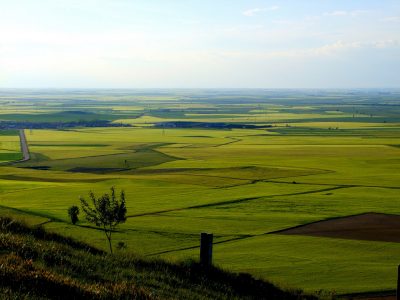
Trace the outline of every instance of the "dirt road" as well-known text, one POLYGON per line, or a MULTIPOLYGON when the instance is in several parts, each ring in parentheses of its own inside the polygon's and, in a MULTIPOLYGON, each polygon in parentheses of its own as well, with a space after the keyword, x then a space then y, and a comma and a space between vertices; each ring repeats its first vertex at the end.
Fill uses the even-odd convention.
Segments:
POLYGON ((21 162, 27 161, 30 159, 30 155, 28 146, 25 134, 24 129, 20 129, 19 132, 20 140, 20 144, 21 150, 23 157, 20 161, 21 162))

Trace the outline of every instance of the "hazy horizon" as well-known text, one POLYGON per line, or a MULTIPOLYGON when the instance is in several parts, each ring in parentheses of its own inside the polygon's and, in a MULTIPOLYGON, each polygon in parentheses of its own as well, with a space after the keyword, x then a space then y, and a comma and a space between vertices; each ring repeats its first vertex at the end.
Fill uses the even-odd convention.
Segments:
POLYGON ((61 0, 57 1, 43 0, 35 1, 18 0, 2 4, 0 15, 0 88, 79 89, 312 89, 400 89, 400 3, 394 0, 374 1, 369 0, 345 1, 296 1, 292 0, 263 1, 259 0, 247 1, 173 1, 152 0, 148 1, 108 0, 61 0))
POLYGON ((0 90, 43 90, 41 91, 50 90, 55 90, 53 91, 62 90, 105 90, 103 91, 112 90, 133 90, 131 91, 139 90, 163 90, 167 91, 190 90, 194 91, 198 90, 227 91, 252 91, 250 90, 259 91, 311 91, 353 91, 378 91, 382 90, 395 91, 400 90, 400 87, 332 87, 302 87, 298 88, 286 87, 275 88, 263 87, 241 87, 237 88, 233 87, 164 87, 144 87, 140 88, 130 87, 0 87, 0 90))

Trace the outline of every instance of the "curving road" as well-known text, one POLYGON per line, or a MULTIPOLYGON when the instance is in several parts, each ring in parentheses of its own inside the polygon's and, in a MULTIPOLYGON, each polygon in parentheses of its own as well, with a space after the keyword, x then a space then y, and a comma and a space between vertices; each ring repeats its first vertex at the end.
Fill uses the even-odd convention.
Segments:
POLYGON ((26 138, 24 129, 20 129, 19 132, 20 140, 20 144, 21 150, 23 157, 20 161, 21 162, 27 161, 30 159, 30 155, 28 146, 26 138))

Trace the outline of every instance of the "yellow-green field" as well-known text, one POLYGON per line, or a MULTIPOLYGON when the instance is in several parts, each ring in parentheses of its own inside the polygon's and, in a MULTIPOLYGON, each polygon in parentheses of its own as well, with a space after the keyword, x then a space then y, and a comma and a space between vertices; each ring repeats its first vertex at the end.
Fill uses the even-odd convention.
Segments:
POLYGON ((20 148, 20 143, 18 133, 17 131, 9 130, 5 130, 1 131, 0 129, 0 164, 6 162, 13 161, 21 159, 20 148))
MULTIPOLYGON (((369 212, 400 214, 400 121, 396 111, 390 109, 373 114, 374 107, 362 106, 353 118, 353 106, 346 104, 330 105, 258 103, 233 103, 225 104, 182 101, 180 97, 171 95, 162 99, 150 95, 150 108, 143 104, 145 97, 132 103, 110 104, 104 99, 86 108, 100 114, 109 109, 127 115, 110 118, 114 122, 125 122, 136 127, 37 129, 25 131, 31 154, 31 161, 4 165, 0 169, 0 211, 90 243, 101 248, 108 249, 103 234, 85 222, 83 215, 77 226, 70 225, 67 213, 68 206, 79 204, 79 196, 86 196, 91 189, 97 194, 104 193, 112 186, 126 191, 129 218, 115 234, 114 243, 122 241, 129 245, 126 251, 173 260, 198 257, 199 233, 205 231, 214 233, 214 264, 236 271, 245 271, 288 287, 301 288, 311 292, 322 290, 341 294, 395 289, 397 264, 400 251, 399 243, 302 236, 280 235, 272 232, 320 220, 369 212), (200 122, 251 123, 261 127, 248 129, 176 128, 154 126, 156 122, 183 121, 200 122)), ((14 135, 0 135, 0 153, 19 152, 19 139, 16 131, 14 135)), ((83 106, 75 103, 73 110, 83 106)), ((46 119, 52 118, 46 110, 46 119)))

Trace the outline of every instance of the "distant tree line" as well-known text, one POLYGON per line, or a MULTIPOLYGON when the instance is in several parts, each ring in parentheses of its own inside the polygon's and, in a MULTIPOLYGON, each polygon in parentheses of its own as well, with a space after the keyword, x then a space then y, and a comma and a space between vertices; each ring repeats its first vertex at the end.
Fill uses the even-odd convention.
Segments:
POLYGON ((235 123, 213 122, 202 122, 182 121, 173 121, 169 122, 160 122, 155 124, 155 127, 168 128, 197 128, 232 129, 247 129, 264 128, 268 128, 273 126, 271 125, 259 125, 247 124, 235 123))
POLYGON ((81 121, 59 122, 41 122, 19 121, 0 121, 0 129, 57 129, 79 127, 131 127, 130 124, 117 123, 113 123, 109 121, 105 120, 99 120, 85 121, 81 121))

